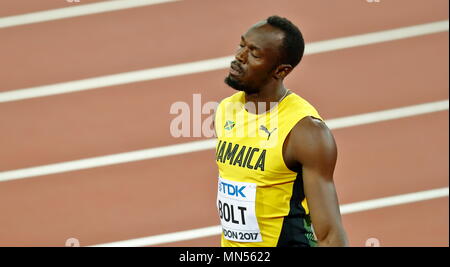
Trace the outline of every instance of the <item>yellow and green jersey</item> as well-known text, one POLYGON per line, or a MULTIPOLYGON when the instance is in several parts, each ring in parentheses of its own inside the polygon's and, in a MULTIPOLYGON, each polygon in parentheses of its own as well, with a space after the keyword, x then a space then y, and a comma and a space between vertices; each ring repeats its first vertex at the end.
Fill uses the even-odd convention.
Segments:
POLYGON ((315 240, 311 225, 308 207, 303 188, 302 173, 297 173, 289 169, 283 159, 283 143, 292 129, 303 117, 310 116, 321 119, 314 107, 295 93, 291 93, 267 112, 262 114, 255 114, 247 111, 245 107, 245 92, 239 92, 221 101, 215 113, 215 129, 217 136, 216 159, 219 171, 217 206, 222 226, 222 246, 315 246, 315 240))

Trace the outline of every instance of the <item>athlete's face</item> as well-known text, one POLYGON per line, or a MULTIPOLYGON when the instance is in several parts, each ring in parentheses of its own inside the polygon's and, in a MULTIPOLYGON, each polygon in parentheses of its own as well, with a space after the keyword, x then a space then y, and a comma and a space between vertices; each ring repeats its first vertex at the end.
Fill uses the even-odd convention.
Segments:
POLYGON ((241 38, 240 44, 236 53, 235 59, 231 64, 229 75, 225 78, 225 82, 231 87, 240 91, 244 91, 249 94, 259 92, 260 88, 270 82, 270 79, 275 79, 274 73, 279 63, 280 54, 279 49, 283 41, 284 33, 280 30, 263 21, 256 24, 247 31, 241 38))

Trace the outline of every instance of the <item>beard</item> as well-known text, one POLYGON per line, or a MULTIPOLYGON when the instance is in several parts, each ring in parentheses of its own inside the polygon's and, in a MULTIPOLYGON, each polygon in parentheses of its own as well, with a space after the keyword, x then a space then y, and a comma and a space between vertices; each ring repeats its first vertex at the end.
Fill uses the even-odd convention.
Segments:
POLYGON ((246 84, 235 79, 229 75, 225 78, 224 82, 229 86, 234 89, 239 91, 243 91, 248 94, 253 94, 259 92, 258 88, 255 88, 246 84))

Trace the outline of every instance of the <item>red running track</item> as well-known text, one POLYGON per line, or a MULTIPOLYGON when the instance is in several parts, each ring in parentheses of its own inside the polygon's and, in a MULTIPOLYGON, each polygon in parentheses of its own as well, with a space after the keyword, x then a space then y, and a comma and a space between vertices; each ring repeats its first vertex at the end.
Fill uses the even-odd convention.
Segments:
MULTIPOLYGON (((223 1, 189 0, 87 16, 0 29, 0 57, 2 61, 0 76, 0 91, 5 91, 218 57, 232 54, 240 35, 253 23, 274 13, 288 17, 300 25, 308 42, 324 40, 448 19, 448 1, 383 1, 371 4, 364 1, 331 2, 327 1, 223 1)), ((198 228, 219 224, 215 209, 215 186, 217 173, 212 150, 205 151, 0 183, 0 246, 63 246, 67 238, 75 237, 85 246, 198 228)), ((170 105, 178 100, 192 103, 192 94, 201 93, 202 102, 217 101, 234 92, 222 83, 226 69, 196 74, 0 104, 0 172, 17 169, 192 141, 204 138, 172 138, 168 127, 174 115, 169 114, 170 105)), ((334 118, 448 99, 448 33, 439 33, 396 41, 306 56, 300 66, 287 80, 288 87, 312 102, 326 119, 334 118)), ((424 115, 334 130, 339 149, 339 156, 335 179, 341 204, 345 204, 448 186, 448 110, 424 115)), ((364 246, 365 239, 377 237, 383 246, 448 246, 448 197, 343 215, 344 222, 352 246, 364 246)), ((17 1, 2 1, 0 17, 67 6, 60 1, 43 1, 42 5, 19 6, 17 1)), ((187 241, 165 244, 160 246, 219 246, 219 235, 187 241)))

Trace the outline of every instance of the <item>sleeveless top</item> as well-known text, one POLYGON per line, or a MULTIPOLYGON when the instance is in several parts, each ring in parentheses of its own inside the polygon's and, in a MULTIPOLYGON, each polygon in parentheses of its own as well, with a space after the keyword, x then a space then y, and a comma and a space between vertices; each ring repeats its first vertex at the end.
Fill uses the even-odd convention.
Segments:
POLYGON ((306 116, 310 116, 321 119, 315 108, 305 100, 293 92, 285 97, 280 103, 275 103, 270 110, 262 114, 255 114, 248 111, 253 103, 249 103, 245 106, 245 92, 238 92, 222 101, 217 108, 215 116, 215 129, 217 137, 216 160, 219 169, 217 204, 218 211, 222 226, 221 246, 312 246, 316 245, 309 215, 309 211, 303 188, 302 174, 288 169, 283 158, 283 144, 287 136, 295 125, 306 116))

